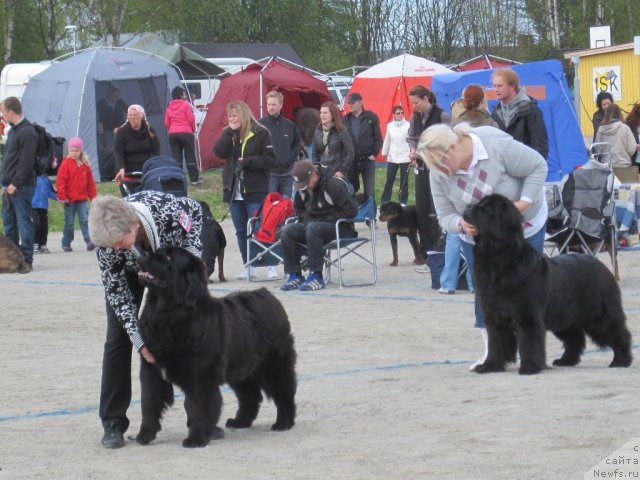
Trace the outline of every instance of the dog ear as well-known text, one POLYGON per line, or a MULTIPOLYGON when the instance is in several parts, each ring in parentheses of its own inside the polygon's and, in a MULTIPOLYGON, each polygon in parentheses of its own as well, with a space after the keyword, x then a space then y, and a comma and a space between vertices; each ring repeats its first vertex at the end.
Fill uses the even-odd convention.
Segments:
POLYGON ((187 307, 194 307, 201 298, 206 294, 207 288, 206 277, 204 280, 200 269, 194 269, 187 272, 186 279, 186 288, 183 299, 184 303, 187 307))

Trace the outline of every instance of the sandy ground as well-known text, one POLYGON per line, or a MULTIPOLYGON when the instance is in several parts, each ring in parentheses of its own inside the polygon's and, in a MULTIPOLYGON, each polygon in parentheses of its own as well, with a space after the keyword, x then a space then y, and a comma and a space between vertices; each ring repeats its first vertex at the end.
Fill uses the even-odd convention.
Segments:
MULTIPOLYGON (((181 395, 166 416, 161 433, 150 446, 143 447, 130 440, 124 449, 109 451, 100 446, 102 431, 97 413, 102 350, 105 327, 103 295, 94 254, 83 251, 61 253, 59 233, 50 235, 51 255, 36 255, 32 274, 0 276, 1 319, 0 354, 0 479, 119 479, 136 478, 307 479, 582 479, 588 470, 639 434, 640 412, 637 407, 640 363, 628 369, 608 369, 612 353, 597 351, 591 344, 578 368, 554 368, 534 377, 520 377, 514 365, 505 373, 480 376, 467 370, 481 352, 481 337, 473 327, 473 296, 465 291, 446 297, 430 289, 430 277, 413 272, 409 243, 402 238, 399 268, 388 267, 391 257, 385 224, 378 225, 379 285, 370 287, 339 289, 335 283, 319 293, 280 292, 278 282, 247 283, 232 279, 241 269, 230 220, 224 225, 229 241, 226 268, 230 282, 210 285, 213 295, 223 295, 233 290, 266 286, 282 301, 290 316, 299 357, 298 415, 294 429, 279 434, 268 431, 276 416, 273 404, 266 402, 252 429, 226 432, 226 438, 203 449, 187 450, 180 445, 187 432, 181 395)), ((620 253, 624 304, 634 339, 640 338, 640 252, 620 253)), ((135 435, 140 423, 137 357, 134 361, 134 400, 130 409, 131 427, 126 435, 135 435)), ((225 388, 223 420, 235 412, 235 397, 225 388)), ((547 336, 548 364, 560 353, 560 346, 553 336, 547 336)))

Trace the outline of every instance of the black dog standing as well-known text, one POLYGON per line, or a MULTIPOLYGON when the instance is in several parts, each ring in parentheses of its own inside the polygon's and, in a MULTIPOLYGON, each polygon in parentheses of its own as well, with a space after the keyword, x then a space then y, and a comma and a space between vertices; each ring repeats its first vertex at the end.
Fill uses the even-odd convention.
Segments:
POLYGON ((600 347, 610 347, 615 355, 609 367, 628 367, 632 364, 631 339, 622 305, 620 289, 612 273, 596 258, 582 254, 560 255, 549 259, 539 254, 524 238, 520 214, 512 202, 501 195, 488 195, 466 211, 464 219, 476 227, 474 254, 474 281, 480 304, 485 313, 488 337, 488 355, 484 363, 476 366, 475 371, 479 373, 504 371, 507 363, 515 362, 518 350, 521 358, 519 374, 536 374, 546 368, 545 332, 550 329, 564 344, 564 354, 552 363, 557 366, 576 366, 585 348, 585 333, 600 347))
POLYGON ((398 244, 397 237, 400 236, 408 238, 413 249, 414 255, 413 265, 421 265, 425 262, 420 251, 420 245, 418 239, 418 222, 416 208, 415 206, 404 206, 395 202, 389 202, 381 205, 380 209, 379 218, 380 222, 386 222, 393 254, 393 260, 389 266, 398 266, 398 244))
POLYGON ((141 257, 139 278, 148 288, 147 299, 138 323, 140 331, 156 361, 155 365, 146 364, 141 371, 142 399, 142 422, 136 440, 143 445, 151 442, 161 428, 160 421, 163 411, 174 402, 171 383, 157 381, 157 375, 148 374, 150 369, 160 368, 167 380, 179 386, 185 393, 184 405, 187 415, 188 436, 183 442, 184 447, 201 447, 207 445, 210 439, 221 438, 224 432, 217 426, 223 402, 219 386, 227 382, 237 396, 239 406, 235 418, 226 421, 227 428, 249 428, 257 416, 262 398, 261 390, 274 401, 278 415, 271 430, 287 430, 293 427, 296 410, 294 398, 297 384, 295 372, 296 353, 287 314, 279 301, 265 289, 234 293, 220 299, 211 297, 208 291, 205 267, 200 259, 181 248, 168 247, 151 254, 147 253, 141 257))

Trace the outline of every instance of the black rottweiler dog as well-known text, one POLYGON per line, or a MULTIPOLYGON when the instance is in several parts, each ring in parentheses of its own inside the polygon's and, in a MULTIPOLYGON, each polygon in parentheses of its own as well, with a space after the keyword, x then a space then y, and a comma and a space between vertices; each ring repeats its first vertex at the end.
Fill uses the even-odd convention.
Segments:
POLYGON ((389 202, 381 205, 380 209, 379 218, 380 222, 386 222, 392 248, 393 256, 393 260, 390 266, 398 266, 397 240, 397 236, 408 237, 414 252, 414 256, 413 265, 420 265, 424 263, 423 257, 420 251, 420 247, 418 239, 418 224, 416 206, 404 206, 395 202, 389 202))
POLYGON ((224 271, 224 251, 227 244, 226 237, 221 227, 214 217, 208 204, 203 201, 199 201, 203 211, 203 227, 201 235, 201 239, 203 246, 203 260, 205 264, 208 278, 214 273, 216 258, 218 262, 218 277, 220 282, 226 282, 224 271))

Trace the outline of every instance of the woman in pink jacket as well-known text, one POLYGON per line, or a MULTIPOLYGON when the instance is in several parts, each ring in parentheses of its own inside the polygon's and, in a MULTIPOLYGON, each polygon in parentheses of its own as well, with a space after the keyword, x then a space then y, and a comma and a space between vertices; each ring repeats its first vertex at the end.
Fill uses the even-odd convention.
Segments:
POLYGON ((172 157, 182 164, 183 154, 186 161, 187 169, 191 184, 195 186, 204 182, 199 175, 199 171, 195 156, 195 118, 191 104, 186 99, 186 91, 182 87, 178 86, 172 90, 172 99, 167 108, 165 116, 165 125, 169 134, 169 141, 172 157))

